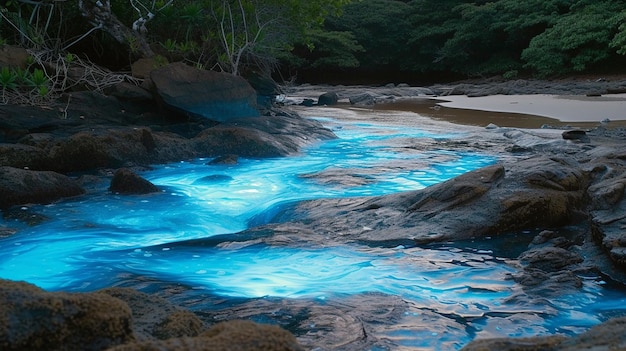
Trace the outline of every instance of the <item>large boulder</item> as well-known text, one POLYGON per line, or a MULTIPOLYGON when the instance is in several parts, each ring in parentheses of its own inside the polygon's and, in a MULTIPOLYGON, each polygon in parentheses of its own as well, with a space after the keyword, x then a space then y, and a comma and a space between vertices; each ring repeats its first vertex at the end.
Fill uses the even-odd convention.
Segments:
POLYGON ((110 185, 109 190, 114 193, 129 195, 132 194, 146 194, 160 192, 157 186, 139 175, 127 168, 120 168, 115 172, 110 185))
POLYGON ((158 95, 167 106, 176 111, 188 116, 206 118, 214 121, 225 122, 233 118, 250 117, 260 116, 256 103, 257 96, 255 91, 246 80, 240 77, 225 73, 198 69, 181 63, 173 63, 152 71, 150 75, 158 95))
POLYGON ((226 154, 233 154, 244 157, 271 157, 284 156, 299 152, 302 147, 316 141, 336 138, 334 133, 321 125, 318 121, 303 118, 299 116, 287 113, 277 113, 254 118, 233 119, 230 123, 225 123, 202 131, 193 139, 195 148, 202 157, 214 157, 226 154))
POLYGON ((70 197, 80 195, 86 192, 75 181, 64 175, 50 171, 34 171, 5 166, 0 166, 0 209, 7 208, 13 205, 32 203, 49 203, 66 197, 70 197))
POLYGON ((197 153, 188 139, 174 133, 154 132, 149 128, 107 127, 96 126, 88 130, 80 131, 68 136, 55 135, 51 133, 32 133, 21 139, 19 143, 6 143, 0 144, 0 166, 7 166, 23 168, 27 167, 34 170, 53 170, 59 172, 65 172, 86 171, 101 168, 116 168, 129 165, 144 165, 154 163, 169 162, 196 157, 197 153))
POLYGON ((294 145, 285 145, 284 141, 271 134, 256 129, 237 127, 222 127, 220 126, 207 129, 199 134, 195 139, 197 143, 196 146, 204 156, 216 156, 225 153, 238 155, 244 157, 251 157, 255 158, 284 156, 296 151, 298 148, 294 145))
POLYGON ((129 306, 132 311, 132 328, 137 341, 158 340, 163 340, 171 338, 188 337, 193 337, 198 335, 204 331, 205 327, 203 323, 196 315, 189 311, 177 306, 166 300, 155 295, 148 294, 129 288, 106 288, 97 292, 109 295, 123 301, 129 306))
POLYGON ((131 324, 131 311, 127 305, 120 300, 105 294, 96 293, 76 294, 47 292, 33 285, 23 282, 0 280, 0 349, 6 351, 28 350, 32 351, 77 350, 101 350, 134 340, 131 324))
POLYGON ((420 243, 470 239, 529 229, 558 227, 576 222, 584 218, 586 207, 586 189, 589 182, 588 175, 570 160, 538 156, 510 165, 507 170, 501 165, 494 165, 479 169, 421 190, 368 198, 321 199, 301 202, 291 208, 281 212, 275 220, 279 222, 306 223, 306 227, 314 231, 341 233, 342 240, 355 240, 376 242, 409 240, 420 243))
POLYGON ((330 106, 335 105, 338 103, 339 97, 337 93, 335 92, 328 92, 321 94, 318 98, 318 105, 323 105, 330 106))
POLYGON ((24 144, 0 143, 0 166, 9 166, 19 168, 42 169, 52 169, 51 165, 48 158, 48 154, 42 149, 34 146, 24 144))

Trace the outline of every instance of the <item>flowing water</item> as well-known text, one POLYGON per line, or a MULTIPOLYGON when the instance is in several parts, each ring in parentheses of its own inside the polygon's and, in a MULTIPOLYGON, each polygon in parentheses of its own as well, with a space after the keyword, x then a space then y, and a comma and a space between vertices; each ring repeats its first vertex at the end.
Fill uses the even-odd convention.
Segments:
MULTIPOLYGON (((205 241, 246 230, 252 223, 262 224, 283 205, 299 200, 336 197, 380 195, 422 188, 498 161, 496 155, 463 153, 441 150, 399 152, 392 145, 407 139, 445 140, 464 139, 464 131, 428 130, 408 123, 398 124, 373 121, 357 113, 347 120, 318 116, 320 121, 336 132, 338 139, 315 143, 296 156, 270 159, 241 159, 237 165, 207 165, 208 158, 156 166, 142 175, 163 189, 162 193, 139 196, 121 196, 107 192, 108 181, 103 181, 86 195, 48 205, 23 207, 21 211, 49 218, 36 226, 5 218, 0 224, 19 229, 15 235, 0 240, 0 278, 28 281, 48 290, 91 291, 110 286, 146 287, 141 282, 150 281, 187 287, 175 300, 198 311, 210 310, 216 298, 221 305, 261 299, 281 299, 285 305, 292 301, 313 301, 319 306, 360 304, 373 296, 380 304, 392 297, 400 300, 404 310, 398 315, 371 323, 381 325, 368 331, 381 342, 368 345, 368 349, 458 349, 476 337, 546 335, 556 333, 573 334, 625 311, 626 293, 597 276, 584 277, 584 286, 579 292, 555 297, 549 301, 509 303, 510 299, 522 289, 507 277, 518 271, 517 251, 497 252, 487 246, 478 248, 469 243, 445 244, 427 247, 404 245, 388 248, 347 244, 340 246, 273 245, 258 243, 237 246, 205 241), (310 175, 324 172, 351 176, 349 181, 321 182, 310 175)), ((307 332, 301 325, 294 332, 304 340, 317 329, 312 321, 307 332)), ((373 319, 362 314, 359 320, 373 319)))

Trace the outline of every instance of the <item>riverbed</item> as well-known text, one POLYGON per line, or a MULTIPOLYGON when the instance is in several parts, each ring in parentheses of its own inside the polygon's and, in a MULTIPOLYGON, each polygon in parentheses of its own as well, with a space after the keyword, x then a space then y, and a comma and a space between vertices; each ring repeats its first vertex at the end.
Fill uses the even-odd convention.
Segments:
POLYGON ((439 121, 410 112, 349 108, 301 108, 301 114, 318 120, 336 133, 338 139, 316 143, 290 158, 242 159, 235 165, 208 165, 210 159, 197 159, 156 166, 140 174, 161 188, 162 193, 139 196, 124 196, 107 192, 109 178, 104 178, 87 195, 47 205, 24 206, 21 211, 46 218, 35 226, 5 218, 2 223, 20 229, 15 235, 0 240, 0 278, 29 281, 48 290, 82 292, 113 286, 129 287, 161 295, 198 313, 207 322, 238 317, 278 324, 295 334, 303 345, 315 350, 456 350, 476 338, 562 334, 575 335, 625 310, 626 294, 623 287, 599 275, 584 276, 581 290, 541 300, 524 301, 516 298, 524 288, 509 278, 520 269, 519 250, 528 245, 528 235, 513 233, 498 239, 510 241, 510 250, 498 251, 488 242, 453 242, 421 247, 409 241, 392 246, 376 246, 347 242, 342 245, 313 245, 291 240, 265 242, 257 236, 241 239, 251 228, 263 225, 290 203, 309 199, 382 195, 420 189, 512 156, 502 154, 489 138, 476 142, 477 147, 451 147, 477 137, 485 128, 439 121), (424 147, 406 147, 407 140, 424 147))

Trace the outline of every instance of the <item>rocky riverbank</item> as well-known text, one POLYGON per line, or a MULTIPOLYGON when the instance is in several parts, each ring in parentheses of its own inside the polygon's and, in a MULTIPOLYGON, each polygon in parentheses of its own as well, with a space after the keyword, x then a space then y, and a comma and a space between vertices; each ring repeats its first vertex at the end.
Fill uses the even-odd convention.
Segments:
MULTIPOLYGON (((0 208, 32 202, 43 203, 83 193, 79 190, 68 191, 61 175, 80 172, 88 174, 110 174, 120 167, 148 167, 152 164, 171 162, 201 157, 215 157, 231 155, 256 158, 284 156, 298 152, 300 147, 313 141, 334 138, 333 133, 314 121, 304 119, 286 110, 275 109, 270 106, 257 106, 257 93, 245 80, 224 74, 206 72, 183 65, 174 64, 152 72, 152 78, 144 88, 122 83, 106 94, 95 92, 75 92, 48 106, 36 107, 0 105, 0 167, 6 167, 0 175, 0 208), (37 173, 37 171, 51 171, 56 173, 37 173), (38 187, 33 189, 35 179, 38 187), (202 115, 203 111, 212 115, 202 115)), ((84 177, 77 182, 87 182, 92 178, 84 177)))
MULTIPOLYGON (((469 128, 467 140, 407 140, 401 145, 389 146, 400 152, 420 151, 432 149, 485 150, 502 155, 501 162, 422 190, 379 197, 315 200, 294 204, 280 212, 271 223, 228 236, 222 244, 243 245, 261 242, 331 244, 353 242, 376 246, 417 245, 464 240, 507 245, 506 241, 491 240, 502 235, 519 232, 528 246, 520 256, 520 273, 510 278, 525 288, 511 300, 539 300, 581 289, 581 276, 594 271, 626 284, 626 215, 626 151, 624 130, 599 127, 582 131, 546 129, 530 130, 492 126, 488 128, 469 128)), ((0 206, 6 218, 15 207, 33 202, 44 203, 90 191, 89 183, 120 168, 140 169, 151 164, 203 157, 236 161, 236 157, 269 157, 290 155, 311 142, 334 137, 333 133, 307 117, 326 107, 261 108, 256 116, 256 92, 245 82, 228 80, 229 95, 225 88, 203 91, 201 87, 224 83, 224 77, 206 76, 186 67, 172 66, 153 74, 152 85, 145 89, 122 85, 105 95, 80 91, 48 108, 0 105, 0 206)), ((393 308, 384 318, 396 318, 408 307, 390 296, 371 297, 372 315, 358 315, 348 307, 301 301, 250 300, 228 309, 197 316, 154 296, 123 289, 112 289, 86 294, 49 293, 24 283, 0 281, 0 348, 10 350, 116 349, 221 350, 262 347, 273 350, 295 350, 304 348, 359 350, 375 344, 374 332, 381 309, 393 308), (235 322, 210 328, 211 321, 245 319, 260 315, 288 315, 307 314, 306 323, 319 326, 315 335, 290 329, 296 338, 280 329, 256 324, 235 322)), ((476 341, 465 348, 469 350, 488 349, 516 350, 549 347, 556 350, 623 348, 625 319, 616 318, 572 339, 560 336, 515 340, 476 341)), ((295 87, 285 95, 316 103, 323 93, 327 102, 346 100, 358 107, 404 98, 434 97, 446 89, 436 87, 422 88, 395 85, 384 87, 295 87)), ((608 92, 603 80, 584 82, 585 91, 608 92)), ((336 173, 326 172, 308 175, 319 182, 338 181, 336 173)), ((543 82, 555 91, 579 92, 568 84, 543 82)), ((0 237, 17 234, 14 228, 0 228, 0 237)), ((167 297, 176 293, 166 289, 156 295, 167 297)), ((610 89, 618 89, 624 84, 613 81, 610 89)))

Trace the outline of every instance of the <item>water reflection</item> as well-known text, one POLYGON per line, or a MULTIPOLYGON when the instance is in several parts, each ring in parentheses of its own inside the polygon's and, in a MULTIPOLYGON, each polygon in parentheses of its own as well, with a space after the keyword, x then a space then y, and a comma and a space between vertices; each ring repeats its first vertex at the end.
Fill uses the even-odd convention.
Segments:
MULTIPOLYGON (((588 277, 581 292, 547 301, 509 299, 524 292, 508 276, 517 271, 515 252, 495 253, 487 247, 445 245, 437 247, 400 246, 389 248, 349 245, 334 247, 291 247, 265 244, 260 241, 233 244, 227 235, 267 222, 278 207, 293 201, 326 197, 377 195, 420 189, 494 162, 496 157, 439 150, 426 151, 400 147, 406 139, 451 139, 463 137, 462 132, 433 133, 412 126, 326 118, 319 119, 335 131, 339 138, 309 147, 299 156, 271 159, 242 159, 238 165, 207 165, 204 159, 158 166, 143 175, 162 189, 162 193, 145 196, 120 196, 107 193, 105 182, 88 195, 45 206, 34 206, 28 209, 51 219, 33 227, 7 220, 2 223, 20 229, 15 235, 0 240, 0 278, 29 281, 49 290, 90 291, 109 286, 129 286, 166 294, 169 289, 177 291, 170 297, 198 311, 208 313, 219 306, 258 309, 264 302, 280 300, 277 304, 293 306, 287 316, 303 315, 287 326, 313 347, 325 342, 329 349, 340 348, 366 328, 376 341, 368 346, 398 349, 457 349, 477 336, 521 336, 580 331, 606 318, 624 298, 618 289, 606 289, 597 277, 588 277)), ((261 318, 259 312, 250 312, 247 317, 261 318)))

